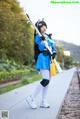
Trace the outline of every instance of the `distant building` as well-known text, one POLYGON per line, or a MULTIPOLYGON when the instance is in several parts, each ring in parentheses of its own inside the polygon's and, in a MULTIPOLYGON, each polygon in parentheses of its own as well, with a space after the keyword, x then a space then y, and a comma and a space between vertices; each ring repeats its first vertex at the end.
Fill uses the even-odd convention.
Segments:
POLYGON ((69 50, 65 51, 64 52, 65 57, 66 56, 70 56, 71 54, 69 50))

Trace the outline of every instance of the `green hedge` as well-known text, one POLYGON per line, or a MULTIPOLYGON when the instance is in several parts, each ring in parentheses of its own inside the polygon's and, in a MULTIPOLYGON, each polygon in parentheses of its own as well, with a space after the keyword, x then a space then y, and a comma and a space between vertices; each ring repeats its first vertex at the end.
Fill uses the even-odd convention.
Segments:
POLYGON ((0 72, 0 82, 7 80, 11 80, 17 78, 15 79, 19 79, 21 76, 26 74, 27 75, 31 73, 31 70, 26 69, 24 70, 18 70, 11 72, 0 72))

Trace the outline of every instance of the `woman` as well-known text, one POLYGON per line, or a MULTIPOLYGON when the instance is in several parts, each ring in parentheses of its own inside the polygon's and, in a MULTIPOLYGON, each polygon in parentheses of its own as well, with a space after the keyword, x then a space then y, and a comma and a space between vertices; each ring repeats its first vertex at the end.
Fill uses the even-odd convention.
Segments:
POLYGON ((46 96, 47 97, 48 88, 50 80, 50 61, 51 55, 54 59, 55 58, 56 52, 55 48, 55 44, 53 40, 50 39, 49 35, 46 34, 47 25, 46 24, 44 21, 37 21, 39 22, 35 22, 37 23, 35 24, 42 36, 41 38, 38 34, 35 35, 34 40, 36 45, 38 49, 38 54, 36 54, 36 68, 40 73, 42 77, 42 79, 36 88, 32 95, 28 96, 26 101, 28 102, 31 108, 36 109, 37 107, 36 102, 35 104, 35 100, 36 96, 40 93, 41 90, 42 92, 42 99, 40 107, 45 108, 49 108, 50 106, 47 102, 46 96))

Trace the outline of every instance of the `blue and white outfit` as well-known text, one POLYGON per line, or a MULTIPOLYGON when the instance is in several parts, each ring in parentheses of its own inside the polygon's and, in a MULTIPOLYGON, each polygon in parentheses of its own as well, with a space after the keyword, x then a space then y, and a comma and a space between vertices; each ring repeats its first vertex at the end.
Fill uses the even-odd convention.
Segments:
MULTIPOLYGON (((35 43, 39 46, 38 47, 41 52, 38 56, 36 64, 36 69, 39 70, 42 77, 42 79, 40 83, 37 87, 34 93, 33 94, 33 98, 34 98, 38 95, 41 90, 42 90, 42 102, 43 102, 47 102, 45 101, 46 99, 46 98, 48 90, 48 86, 50 78, 50 54, 46 55, 44 55, 42 51, 44 51, 45 48, 46 50, 45 41, 44 43, 39 35, 36 35, 34 41, 35 39, 35 43)), ((49 47, 50 48, 51 48, 53 54, 56 53, 55 44, 56 43, 52 40, 46 35, 45 34, 45 39, 49 47)), ((48 107, 48 103, 47 106, 45 103, 44 106, 45 104, 47 108, 48 107)))
MULTIPOLYGON (((49 36, 45 34, 45 41, 42 40, 40 36, 36 34, 35 38, 34 39, 35 45, 36 43, 40 52, 38 55, 37 60, 35 66, 35 68, 39 71, 40 71, 41 76, 42 74, 42 79, 38 86, 36 88, 32 95, 27 98, 27 101, 31 107, 32 108, 37 108, 37 107, 34 100, 41 90, 42 92, 42 100, 41 107, 48 108, 49 106, 49 105, 46 100, 48 90, 48 86, 50 77, 50 60, 51 56, 50 55, 51 55, 55 56, 52 54, 56 54, 55 43, 55 42, 48 37, 49 36), (50 54, 49 50, 50 49, 51 51, 52 53, 50 54), (48 49, 46 48, 50 48, 48 49), (45 52, 46 50, 46 54, 45 52)), ((37 27, 38 29, 39 31, 40 29, 43 25, 47 27, 44 21, 40 21, 42 22, 39 22, 37 27)))

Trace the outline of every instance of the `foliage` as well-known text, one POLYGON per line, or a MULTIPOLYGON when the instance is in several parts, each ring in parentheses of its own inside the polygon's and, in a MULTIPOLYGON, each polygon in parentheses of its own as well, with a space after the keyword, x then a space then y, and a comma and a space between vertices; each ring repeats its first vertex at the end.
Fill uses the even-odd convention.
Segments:
POLYGON ((64 68, 69 68, 73 66, 73 61, 75 60, 71 57, 73 56, 65 56, 64 53, 64 49, 61 47, 57 46, 57 57, 56 58, 58 62, 59 62, 62 67, 63 67, 63 62, 64 64, 64 68))
POLYGON ((26 61, 26 64, 30 63, 32 61, 33 57, 33 30, 30 24, 26 22, 28 21, 27 17, 24 14, 22 8, 20 8, 19 3, 15 0, 0 0, 0 59, 11 59, 11 60, 13 59, 19 63, 23 63, 23 65, 26 61))

